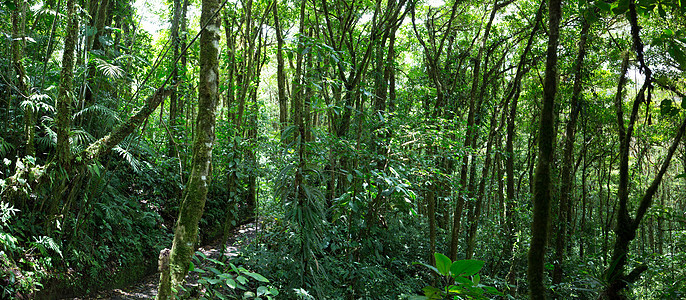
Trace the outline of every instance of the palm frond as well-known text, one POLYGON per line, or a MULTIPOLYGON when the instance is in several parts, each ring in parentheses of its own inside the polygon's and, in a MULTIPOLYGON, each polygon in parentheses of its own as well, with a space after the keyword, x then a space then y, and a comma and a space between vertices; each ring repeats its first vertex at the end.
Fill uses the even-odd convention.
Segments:
POLYGON ((121 144, 114 147, 113 151, 120 155, 131 167, 136 173, 140 172, 141 170, 141 162, 136 158, 134 156, 130 151, 120 146, 121 144))
POLYGON ((102 59, 98 58, 94 58, 93 60, 95 63, 97 69, 99 70, 107 77, 115 79, 121 78, 123 77, 125 73, 123 69, 119 66, 110 63, 102 59))
POLYGON ((82 151, 91 143, 96 139, 92 135, 85 130, 79 129, 73 129, 70 133, 70 146, 72 154, 76 154, 82 151))
POLYGON ((36 112, 36 108, 33 101, 29 99, 25 99, 27 100, 23 100, 20 104, 20 108, 25 112, 30 110, 32 112, 36 112))
POLYGON ((118 112, 106 106, 99 104, 94 104, 83 109, 73 114, 72 119, 73 121, 80 117, 84 115, 89 115, 93 117, 97 117, 106 120, 105 124, 111 125, 111 127, 122 122, 118 114, 118 112))
POLYGON ((0 156, 4 157, 15 147, 0 137, 0 156))
POLYGON ((40 111, 48 113, 55 112, 55 108, 52 104, 53 100, 49 95, 45 94, 34 94, 30 96, 30 99, 33 103, 35 112, 40 112, 40 111))
MULTIPOLYGON (((36 137, 36 141, 41 147, 48 148, 53 148, 56 146, 57 140, 57 134, 49 126, 43 125, 43 129, 44 135, 40 135, 36 137)), ((46 116, 44 119, 47 118, 46 116)))

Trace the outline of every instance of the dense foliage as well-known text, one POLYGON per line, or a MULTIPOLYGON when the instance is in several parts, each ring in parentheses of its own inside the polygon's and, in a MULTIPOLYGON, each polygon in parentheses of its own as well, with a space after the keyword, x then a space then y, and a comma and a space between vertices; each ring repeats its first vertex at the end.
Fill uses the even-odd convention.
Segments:
POLYGON ((202 186, 208 195, 193 217, 201 218, 196 246, 226 243, 233 227, 254 221, 260 230, 230 262, 195 255, 190 273, 200 279, 198 290, 181 293, 179 297, 289 299, 476 299, 493 298, 616 299, 674 299, 686 297, 686 148, 683 136, 686 126, 686 3, 676 0, 562 1, 558 16, 553 1, 512 0, 476 1, 377 0, 295 1, 262 0, 212 1, 171 0, 156 4, 157 14, 144 13, 139 2, 120 0, 0 1, 2 44, 0 54, 0 165, 0 298, 68 298, 112 287, 124 287, 157 270, 159 253, 185 230, 176 224, 186 201, 202 186), (217 112, 208 113, 203 99, 212 100, 217 112), (220 38, 219 43, 200 37, 210 32, 220 38), (156 19, 166 24, 158 28, 144 24, 156 19), (200 13, 211 2, 219 10, 200 13), (193 160, 200 154, 211 164, 193 160), (213 83, 217 94, 207 98, 213 83), (200 51, 217 48, 219 55, 200 51), (199 267, 210 259, 212 267, 199 267))

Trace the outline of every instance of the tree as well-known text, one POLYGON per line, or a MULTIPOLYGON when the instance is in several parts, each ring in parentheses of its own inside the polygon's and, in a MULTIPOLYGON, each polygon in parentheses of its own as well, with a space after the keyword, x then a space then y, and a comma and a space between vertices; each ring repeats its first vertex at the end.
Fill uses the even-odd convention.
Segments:
POLYGON ((170 299, 175 294, 169 290, 162 290, 166 287, 176 288, 182 283, 188 271, 191 258, 194 253, 198 230, 198 223, 202 215, 211 178, 212 151, 215 137, 214 131, 216 120, 215 112, 218 99, 218 89, 219 81, 218 62, 220 31, 220 20, 217 16, 219 8, 219 2, 215 0, 202 0, 201 22, 203 26, 200 38, 200 72, 198 92, 198 115, 195 127, 196 136, 193 145, 192 169, 174 230, 174 240, 169 256, 169 269, 162 272, 168 272, 170 276, 161 276, 161 279, 171 280, 171 284, 161 281, 158 291, 158 299, 170 299))
POLYGON ((529 285, 529 293, 530 299, 546 299, 546 289, 543 282, 545 258, 551 198, 551 166, 554 152, 553 145, 555 140, 554 111, 555 98, 557 91, 557 52, 559 36, 559 25, 561 17, 561 0, 549 0, 548 5, 549 20, 547 57, 544 84, 544 92, 540 117, 538 145, 538 160, 534 177, 533 210, 532 233, 528 257, 528 268, 527 273, 529 285))
POLYGON ((605 279, 608 283, 600 298, 615 299, 627 299, 622 293, 628 284, 635 282, 648 267, 641 263, 625 275, 625 269, 628 261, 629 245, 636 237, 637 231, 650 206, 661 182, 670 164, 672 158, 686 130, 686 118, 682 121, 657 173, 641 197, 634 218, 629 213, 629 165, 630 149, 635 126, 641 104, 651 102, 653 86, 652 71, 646 63, 644 56, 643 42, 640 36, 640 28, 638 24, 638 16, 635 1, 630 1, 628 5, 628 17, 631 28, 631 34, 633 45, 640 68, 645 77, 644 83, 633 100, 631 112, 628 123, 625 123, 623 108, 624 91, 627 80, 626 75, 629 63, 629 53, 624 53, 615 100, 616 117, 619 141, 619 182, 617 190, 618 206, 616 224, 614 230, 616 236, 611 259, 605 273, 605 279))
POLYGON ((64 45, 61 76, 56 108, 57 156, 62 167, 66 167, 71 157, 71 152, 69 142, 69 135, 71 124, 71 108, 73 96, 72 83, 74 63, 74 51, 76 43, 78 26, 78 17, 75 12, 75 0, 68 0, 66 5, 67 7, 67 27, 64 45))
POLYGON ((563 157, 563 165, 561 173, 559 208, 558 220, 556 229, 557 235, 555 246, 555 253, 553 277, 552 284, 559 284, 562 280, 562 263, 564 259, 564 253, 566 245, 566 239, 568 235, 568 220, 570 217, 570 198, 572 183, 572 179, 574 175, 573 165, 574 161, 573 154, 575 139, 577 122, 581 106, 581 98, 583 75, 583 66, 584 58, 586 54, 587 40, 589 34, 590 24, 582 17, 582 26, 579 36, 579 45, 578 52, 574 67, 574 84, 570 104, 570 110, 571 110, 565 132, 565 139, 563 157))

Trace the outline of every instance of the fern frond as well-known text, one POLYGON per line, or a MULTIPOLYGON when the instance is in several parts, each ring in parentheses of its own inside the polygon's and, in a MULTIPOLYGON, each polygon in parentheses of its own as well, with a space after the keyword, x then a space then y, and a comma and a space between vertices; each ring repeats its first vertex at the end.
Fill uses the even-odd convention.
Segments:
POLYGON ((63 257, 60 247, 55 241, 53 238, 46 236, 41 236, 37 238, 35 237, 34 236, 35 241, 31 243, 30 244, 34 247, 35 247, 40 251, 43 256, 48 256, 47 250, 51 250, 53 251, 62 257, 63 257))

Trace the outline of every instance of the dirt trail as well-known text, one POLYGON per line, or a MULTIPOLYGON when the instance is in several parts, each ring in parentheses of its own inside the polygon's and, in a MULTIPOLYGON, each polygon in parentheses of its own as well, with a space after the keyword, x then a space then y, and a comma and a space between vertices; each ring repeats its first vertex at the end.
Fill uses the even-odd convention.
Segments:
MULTIPOLYGON (((121 289, 117 289, 102 291, 88 296, 76 298, 65 298, 75 300, 106 299, 154 299, 157 293, 157 289, 159 282, 159 273, 155 273, 144 278, 139 282, 121 289)), ((231 236, 227 242, 227 246, 223 254, 229 258, 237 256, 240 248, 254 240, 257 230, 256 223, 252 223, 244 224, 233 230, 231 236)), ((211 245, 205 246, 197 250, 204 252, 206 256, 217 260, 221 255, 220 244, 216 243, 211 245)), ((195 278, 187 278, 185 286, 189 287, 197 285, 195 278)))

